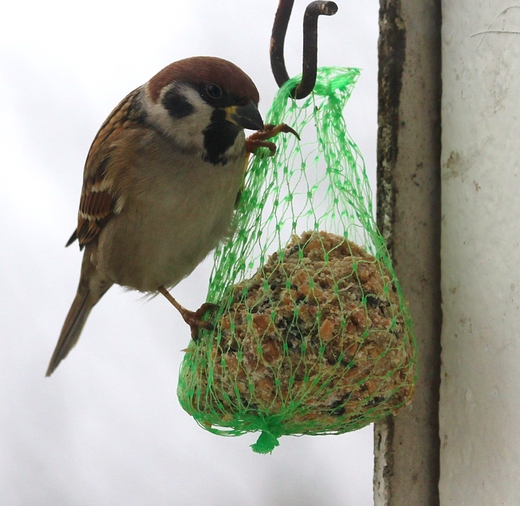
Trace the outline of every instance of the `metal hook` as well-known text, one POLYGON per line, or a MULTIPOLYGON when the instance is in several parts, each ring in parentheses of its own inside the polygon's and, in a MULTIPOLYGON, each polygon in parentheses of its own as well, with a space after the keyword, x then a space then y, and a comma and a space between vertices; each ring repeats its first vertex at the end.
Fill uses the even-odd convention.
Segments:
MULTIPOLYGON (((307 6, 304 17, 303 28, 303 52, 302 79, 299 85, 291 92, 291 96, 296 99, 306 98, 312 91, 316 82, 317 62, 317 34, 318 16, 323 15, 334 15, 338 9, 337 4, 331 1, 314 1, 307 6)), ((289 79, 284 60, 284 42, 289 20, 291 15, 294 0, 280 0, 273 25, 270 51, 272 71, 279 88, 289 79)))

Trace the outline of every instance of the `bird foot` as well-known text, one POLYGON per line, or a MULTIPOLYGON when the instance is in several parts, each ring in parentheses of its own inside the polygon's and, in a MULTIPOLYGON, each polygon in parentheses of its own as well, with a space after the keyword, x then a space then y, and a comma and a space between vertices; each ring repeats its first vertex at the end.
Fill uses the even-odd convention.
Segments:
POLYGON ((207 321, 202 320, 202 318, 208 311, 212 311, 218 309, 218 305, 210 303, 204 303, 198 310, 192 311, 185 309, 181 311, 181 315, 186 323, 190 326, 191 332, 191 336, 194 341, 197 341, 198 337, 198 332, 200 328, 211 331, 214 330, 214 325, 207 321))
POLYGON ((260 147, 268 148, 270 152, 270 156, 274 156, 276 152, 276 146, 274 142, 267 141, 280 133, 291 133, 297 137, 300 140, 298 133, 291 127, 285 124, 280 124, 276 125, 270 124, 266 124, 262 130, 255 132, 246 138, 246 153, 253 153, 260 147))
POLYGON ((192 338, 195 342, 198 338, 198 331, 200 327, 206 330, 214 330, 214 326, 209 322, 202 320, 202 318, 208 310, 215 310, 218 306, 212 303, 204 303, 197 311, 191 311, 180 305, 164 286, 158 287, 158 290, 179 312, 186 323, 190 326, 192 338))

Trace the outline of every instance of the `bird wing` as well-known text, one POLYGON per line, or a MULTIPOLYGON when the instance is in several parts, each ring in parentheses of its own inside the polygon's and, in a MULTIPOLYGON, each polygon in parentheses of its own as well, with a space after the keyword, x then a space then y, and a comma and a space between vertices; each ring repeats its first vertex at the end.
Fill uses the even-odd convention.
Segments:
POLYGON ((66 245, 71 245, 77 238, 81 249, 99 235, 103 227, 112 216, 121 212, 124 206, 124 202, 118 190, 116 178, 121 171, 121 157, 118 153, 129 133, 142 127, 143 119, 139 114, 135 104, 141 88, 138 88, 125 97, 112 112, 100 128, 90 148, 85 165, 83 182, 78 215, 78 225, 66 245))

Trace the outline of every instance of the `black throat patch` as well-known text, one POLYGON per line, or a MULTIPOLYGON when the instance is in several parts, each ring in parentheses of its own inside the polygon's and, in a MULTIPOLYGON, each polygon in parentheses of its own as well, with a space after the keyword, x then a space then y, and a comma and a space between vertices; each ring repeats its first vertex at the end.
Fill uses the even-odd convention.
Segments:
POLYGON ((220 164, 225 165, 228 160, 226 154, 228 150, 234 143, 241 129, 238 125, 231 123, 225 119, 226 112, 221 109, 216 109, 212 115, 210 124, 203 132, 205 153, 204 160, 214 165, 220 164))

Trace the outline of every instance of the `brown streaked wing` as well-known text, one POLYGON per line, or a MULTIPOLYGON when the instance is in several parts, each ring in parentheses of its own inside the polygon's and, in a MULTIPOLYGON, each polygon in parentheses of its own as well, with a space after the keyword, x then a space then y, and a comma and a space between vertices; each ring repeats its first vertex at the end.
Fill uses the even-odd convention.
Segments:
POLYGON ((138 88, 125 97, 112 112, 100 128, 90 148, 87 158, 84 171, 84 178, 78 215, 78 224, 76 234, 81 248, 97 237, 102 228, 114 213, 117 205, 117 213, 121 210, 121 202, 115 188, 109 166, 114 162, 113 157, 115 152, 114 143, 120 138, 121 134, 142 124, 142 119, 134 105, 141 88, 138 88))
POLYGON ((105 179, 95 182, 90 178, 85 180, 83 188, 78 216, 78 223, 77 234, 80 246, 84 246, 98 235, 102 227, 113 213, 113 209, 117 198, 112 191, 112 185, 108 183, 105 179))

